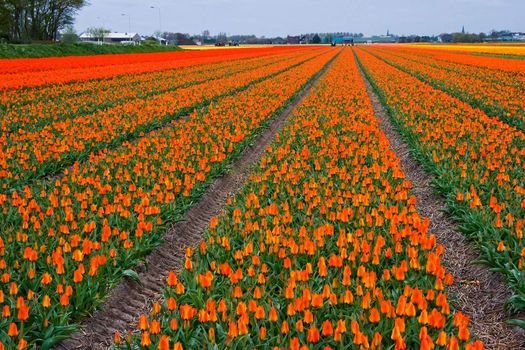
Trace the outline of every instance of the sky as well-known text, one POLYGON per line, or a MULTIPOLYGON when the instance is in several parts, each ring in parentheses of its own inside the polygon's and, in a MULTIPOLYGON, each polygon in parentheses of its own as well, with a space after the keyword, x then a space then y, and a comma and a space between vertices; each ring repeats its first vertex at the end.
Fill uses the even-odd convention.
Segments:
POLYGON ((222 32, 229 34, 252 34, 269 37, 319 32, 361 32, 366 35, 383 34, 389 29, 391 33, 401 35, 419 34, 426 35, 460 31, 463 25, 467 32, 488 32, 492 29, 505 29, 525 32, 525 0, 322 0, 111 0, 89 0, 90 4, 82 9, 77 15, 75 27, 79 33, 90 27, 105 27, 112 31, 137 32, 143 35, 153 33, 157 30, 195 34, 199 34, 208 29, 212 35, 222 32))

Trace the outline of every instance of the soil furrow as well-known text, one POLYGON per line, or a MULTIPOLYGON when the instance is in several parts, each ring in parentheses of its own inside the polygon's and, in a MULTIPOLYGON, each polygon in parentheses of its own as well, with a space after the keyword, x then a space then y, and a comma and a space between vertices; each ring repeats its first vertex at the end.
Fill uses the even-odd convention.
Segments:
POLYGON ((231 163, 230 170, 224 175, 213 180, 199 201, 188 210, 183 220, 170 226, 163 236, 164 242, 151 253, 146 259, 145 267, 139 275, 141 284, 126 279, 113 289, 109 296, 96 312, 83 323, 82 328, 57 347, 58 350, 87 349, 106 349, 111 343, 115 332, 119 331, 124 335, 130 330, 136 329, 135 325, 140 315, 149 311, 152 302, 162 299, 160 294, 165 284, 165 279, 169 271, 179 270, 183 261, 185 247, 198 245, 212 217, 219 215, 225 206, 229 197, 239 191, 251 172, 251 167, 255 165, 263 155, 267 146, 271 143, 297 105, 299 105, 317 81, 327 71, 334 59, 332 59, 318 74, 305 85, 293 100, 281 113, 271 120, 269 124, 255 139, 252 146, 247 147, 239 157, 231 163), (123 317, 122 313, 126 313, 128 317, 123 317))
POLYGON ((417 199, 416 207, 421 215, 430 219, 430 232, 436 235, 438 243, 443 245, 445 249, 442 256, 443 264, 454 276, 454 284, 448 288, 453 305, 471 318, 471 329, 473 336, 483 341, 486 349, 525 349, 525 333, 522 329, 508 325, 504 322, 512 318, 511 314, 505 310, 505 303, 512 294, 501 275, 492 271, 487 267, 475 263, 480 256, 474 249, 465 236, 459 231, 458 226, 445 212, 446 206, 444 198, 435 192, 431 184, 433 178, 412 156, 410 149, 396 129, 381 101, 360 67, 376 116, 379 120, 381 128, 390 141, 391 147, 397 154, 406 177, 412 182, 412 193, 417 199))

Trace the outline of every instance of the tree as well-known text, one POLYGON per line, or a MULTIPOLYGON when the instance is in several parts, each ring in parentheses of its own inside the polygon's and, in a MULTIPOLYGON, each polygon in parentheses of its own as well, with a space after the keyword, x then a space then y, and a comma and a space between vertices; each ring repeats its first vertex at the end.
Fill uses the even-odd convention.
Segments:
POLYGON ((76 43, 78 40, 78 36, 72 25, 66 25, 65 30, 61 33, 61 37, 60 39, 62 43, 73 44, 71 43, 76 43))
POLYGON ((0 3, 0 32, 7 32, 10 40, 15 41, 42 40, 46 41, 57 40, 59 31, 69 24, 73 24, 74 16, 78 10, 88 4, 87 0, 2 0, 0 3))
POLYGON ((451 43, 453 40, 453 35, 448 33, 444 33, 440 35, 442 42, 447 43, 451 43))
POLYGON ((10 16, 10 12, 8 7, 9 1, 5 1, 7 2, 0 2, 0 41, 3 40, 8 40, 10 36, 11 24, 10 16))
POLYGON ((226 43, 228 39, 227 36, 228 35, 224 32, 219 32, 219 33, 216 38, 216 41, 219 42, 226 43))
POLYGON ((332 43, 334 39, 334 38, 333 34, 329 33, 331 34, 327 34, 325 38, 328 41, 325 43, 332 43))
POLYGON ((91 27, 86 30, 86 31, 92 38, 98 41, 103 42, 108 33, 110 33, 110 30, 106 28, 100 27, 91 27))
POLYGON ((319 44, 321 43, 321 39, 319 35, 317 33, 313 36, 312 41, 312 43, 315 44, 319 44))
POLYGON ((5 0, 0 3, 0 31, 10 40, 20 41, 22 37, 22 30, 25 26, 24 19, 24 0, 5 0))

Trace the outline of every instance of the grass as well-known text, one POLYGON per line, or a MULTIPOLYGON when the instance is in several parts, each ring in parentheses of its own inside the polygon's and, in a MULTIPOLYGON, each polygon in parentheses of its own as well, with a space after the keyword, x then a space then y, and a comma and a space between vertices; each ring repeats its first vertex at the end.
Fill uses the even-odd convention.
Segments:
POLYGON ((0 43, 0 58, 38 58, 60 56, 84 56, 110 54, 141 53, 178 51, 183 50, 177 46, 166 46, 147 44, 137 46, 129 45, 100 45, 85 43, 68 44, 56 43, 15 44, 10 44, 0 43))

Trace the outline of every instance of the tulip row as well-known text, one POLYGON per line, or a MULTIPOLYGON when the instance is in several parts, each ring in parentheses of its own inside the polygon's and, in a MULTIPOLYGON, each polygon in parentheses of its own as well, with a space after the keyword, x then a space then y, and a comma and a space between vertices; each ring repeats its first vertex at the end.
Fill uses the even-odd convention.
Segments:
POLYGON ((505 72, 495 69, 476 67, 433 59, 433 58, 399 50, 377 49, 366 50, 384 60, 388 63, 409 73, 439 89, 443 90, 484 111, 491 117, 497 117, 509 124, 525 132, 525 101, 523 97, 525 90, 525 75, 505 72))
POLYGON ((271 64, 250 69, 250 62, 244 71, 159 94, 145 99, 135 99, 109 109, 102 109, 88 115, 69 118, 46 125, 41 128, 23 130, 0 137, 0 176, 0 188, 6 189, 20 187, 35 178, 40 178, 57 172, 77 161, 84 160, 96 152, 116 146, 143 133, 162 126, 166 123, 188 113, 197 106, 204 106, 221 96, 232 94, 253 84, 319 55, 317 50, 301 55, 297 55, 290 59, 278 61, 271 64))
POLYGON ((416 44, 400 45, 400 46, 412 48, 416 49, 435 50, 453 52, 468 53, 476 55, 483 54, 499 55, 518 56, 525 56, 525 46, 518 43, 510 44, 485 44, 469 44, 463 45, 459 44, 445 45, 441 44, 435 45, 422 45, 416 44))
MULTIPOLYGON (((406 47, 407 51, 411 51, 415 53, 424 53, 435 59, 468 65, 478 67, 495 69, 512 73, 525 74, 525 61, 518 59, 506 59, 504 57, 494 57, 479 55, 483 51, 473 52, 463 52, 455 50, 457 52, 447 52, 446 47, 442 48, 430 47, 430 50, 424 46, 418 47, 420 48, 406 47)), ((520 49, 522 50, 521 55, 523 52, 523 47, 520 49)), ((499 51, 503 54, 503 51, 499 51)))
POLYGON ((249 143, 257 132, 337 53, 336 49, 326 48, 324 53, 251 86, 235 95, 223 97, 205 109, 195 111, 188 118, 152 132, 133 142, 126 142, 114 150, 91 156, 88 162, 76 165, 60 179, 38 182, 8 196, 0 195, 0 220, 2 228, 0 239, 0 338, 6 348, 38 345, 47 350, 72 329, 70 325, 91 310, 140 257, 158 243, 165 223, 178 219, 202 192, 211 179, 225 170, 228 162, 238 155, 249 143))
POLYGON ((189 349, 194 348, 271 349, 460 349, 483 349, 483 343, 469 341, 468 317, 459 312, 453 313, 447 300, 445 285, 452 283, 452 277, 439 262, 443 248, 428 231, 429 222, 417 214, 414 197, 410 196, 410 182, 405 179, 398 159, 380 128, 351 50, 347 47, 294 113, 239 194, 232 198, 224 214, 212 220, 203 240, 195 250, 188 248, 183 269, 179 275, 170 271, 162 302, 154 304, 150 314, 139 317, 137 333, 115 334, 115 347, 121 349, 189 349))
POLYGON ((474 241, 482 253, 483 260, 505 274, 510 285, 516 293, 510 301, 515 308, 523 309, 525 304, 525 244, 523 237, 525 218, 525 186, 523 182, 525 175, 525 137, 524 133, 441 91, 433 88, 410 75, 359 49, 357 53, 361 62, 395 121, 420 160, 435 176, 435 185, 447 199, 448 208, 453 216, 461 223, 460 229, 474 241))
MULTIPOLYGON (((525 77, 521 74, 514 72, 507 72, 496 67, 489 67, 467 64, 439 59, 436 55, 432 55, 423 50, 406 49, 402 46, 396 47, 391 50, 383 50, 383 47, 377 47, 380 51, 385 52, 408 59, 427 63, 433 67, 442 68, 453 71, 460 72, 466 75, 471 75, 484 81, 488 81, 504 85, 505 86, 523 86, 525 83, 525 77), (514 81, 509 78, 514 77, 514 81)), ((499 62, 502 66, 505 64, 506 60, 500 59, 499 62)))
POLYGON ((172 52, 149 54, 122 54, 93 56, 61 57, 38 59, 6 59, 0 60, 0 90, 16 88, 28 88, 46 85, 105 78, 121 75, 143 73, 210 63, 236 59, 255 57, 290 50, 298 50, 300 47, 289 47, 285 48, 271 47, 267 48, 231 50, 211 50, 184 52, 172 52))
POLYGON ((5 111, 1 116, 1 130, 5 132, 17 132, 20 128, 24 131, 37 129, 52 123, 76 116, 84 115, 138 98, 142 99, 182 87, 203 82, 288 59, 303 54, 303 50, 262 56, 250 59, 228 61, 149 73, 113 77, 109 79, 84 81, 60 85, 47 86, 42 88, 19 90, 9 90, 4 94, 2 103, 5 111))

